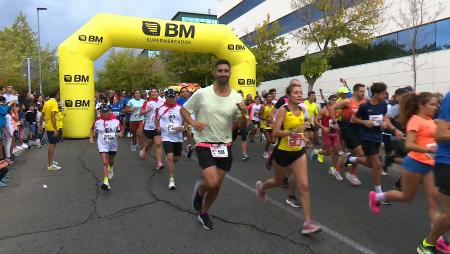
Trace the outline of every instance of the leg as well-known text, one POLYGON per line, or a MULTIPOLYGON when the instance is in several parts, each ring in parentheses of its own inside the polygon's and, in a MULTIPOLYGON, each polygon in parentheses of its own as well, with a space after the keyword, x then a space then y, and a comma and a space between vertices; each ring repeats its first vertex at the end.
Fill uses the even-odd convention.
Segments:
POLYGON ((204 204, 202 208, 201 213, 207 213, 217 197, 223 180, 226 174, 226 172, 214 166, 202 170, 202 175, 203 181, 200 186, 200 190, 202 195, 206 193, 206 198, 204 204))
POLYGON ((173 152, 171 153, 166 153, 167 166, 169 178, 173 178, 174 176, 174 156, 173 152))
POLYGON ((269 150, 270 145, 272 141, 271 140, 271 136, 269 132, 268 131, 264 131, 263 133, 266 139, 265 150, 265 152, 268 152, 269 150))
POLYGON ((114 163, 115 155, 109 154, 109 158, 108 163, 110 167, 114 167, 114 163))
POLYGON ((418 173, 414 173, 404 169, 403 168, 401 172, 402 186, 402 191, 393 190, 384 193, 386 201, 387 200, 392 201, 396 201, 409 202, 413 199, 416 194, 417 190, 419 186, 422 181, 423 176, 422 175, 418 173))
POLYGON ((309 186, 308 173, 306 155, 303 155, 295 161, 292 165, 294 175, 297 180, 297 184, 300 191, 300 197, 303 209, 304 209, 304 217, 305 221, 308 221, 312 219, 311 203, 311 199, 309 190, 309 186))
POLYGON ((162 139, 160 135, 158 135, 154 137, 155 150, 155 154, 157 162, 157 165, 162 165, 162 139))
POLYGON ((136 139, 139 146, 139 147, 143 147, 144 143, 143 132, 143 126, 144 128, 143 122, 139 122, 138 129, 137 127, 136 134, 136 139))
POLYGON ((106 152, 101 152, 100 155, 102 161, 103 173, 104 178, 108 178, 108 172, 109 158, 109 154, 106 152))
POLYGON ((422 182, 429 206, 429 211, 430 223, 433 224, 440 213, 440 204, 439 200, 440 196, 438 189, 435 184, 433 172, 428 172, 423 178, 422 182))
POLYGON ((428 235, 426 239, 426 241, 430 244, 435 245, 438 238, 450 229, 450 195, 442 194, 440 195, 443 201, 444 210, 441 214, 437 216, 433 227, 431 231, 428 235))
POLYGON ((337 168, 337 165, 339 156, 340 146, 340 142, 338 141, 333 144, 333 146, 331 154, 331 165, 335 168, 337 168))
POLYGON ((53 165, 55 151, 56 149, 56 144, 49 144, 48 147, 48 166, 49 168, 52 164, 53 165))
POLYGON ((285 178, 287 168, 285 167, 280 166, 274 159, 273 162, 272 161, 275 171, 275 177, 267 180, 263 183, 262 188, 264 190, 276 187, 282 186, 284 178, 285 178))
POLYGON ((369 160, 372 171, 372 181, 374 186, 380 186, 381 184, 381 176, 380 172, 381 168, 381 163, 380 158, 378 154, 376 154, 374 155, 368 156, 368 160, 369 160))

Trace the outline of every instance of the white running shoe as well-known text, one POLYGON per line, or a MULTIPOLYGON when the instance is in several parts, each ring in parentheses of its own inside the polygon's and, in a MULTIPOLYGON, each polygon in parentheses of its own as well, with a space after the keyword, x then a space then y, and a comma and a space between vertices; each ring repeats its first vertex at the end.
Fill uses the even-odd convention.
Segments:
POLYGON ((57 161, 53 161, 53 165, 59 166, 59 163, 57 161))
POLYGON ((352 174, 351 174, 348 172, 346 172, 345 175, 346 179, 354 186, 360 186, 362 184, 358 177, 356 175, 352 174))
POLYGON ((61 169, 61 167, 54 165, 52 165, 46 168, 48 169, 46 170, 51 171, 57 171, 61 169))
POLYGON ((108 165, 108 178, 111 179, 115 176, 114 175, 113 167, 112 167, 108 165))
POLYGON ((330 168, 329 171, 331 172, 330 174, 334 176, 337 179, 335 180, 342 181, 343 179, 343 178, 339 172, 334 168, 330 168))
POLYGON ((263 157, 264 159, 268 159, 269 157, 269 156, 268 152, 264 152, 263 155, 263 157))
POLYGON ((168 190, 175 190, 176 189, 175 182, 175 181, 171 179, 169 182, 168 188, 170 189, 168 190))
POLYGON ((131 150, 132 152, 136 152, 137 150, 137 146, 135 143, 134 145, 132 141, 131 144, 131 150))
POLYGON ((388 176, 388 172, 382 169, 381 170, 381 175, 386 176, 388 176))

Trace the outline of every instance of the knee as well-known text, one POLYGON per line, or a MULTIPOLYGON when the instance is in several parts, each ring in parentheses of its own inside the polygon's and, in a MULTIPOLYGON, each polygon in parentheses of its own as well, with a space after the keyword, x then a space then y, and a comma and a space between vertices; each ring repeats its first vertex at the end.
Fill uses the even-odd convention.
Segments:
POLYGON ((180 157, 178 156, 174 156, 173 159, 174 162, 178 162, 180 157))
POLYGON ((205 181, 205 187, 208 189, 214 190, 219 188, 220 186, 220 185, 219 181, 215 180, 211 180, 209 181, 205 181))

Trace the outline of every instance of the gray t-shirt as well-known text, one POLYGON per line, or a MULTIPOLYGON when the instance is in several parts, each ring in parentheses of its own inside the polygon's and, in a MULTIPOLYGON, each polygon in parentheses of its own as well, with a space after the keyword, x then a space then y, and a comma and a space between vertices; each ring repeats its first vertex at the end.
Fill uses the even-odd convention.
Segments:
POLYGON ((232 90, 230 94, 226 97, 219 96, 215 93, 212 85, 201 89, 194 93, 190 98, 183 106, 188 112, 195 115, 196 120, 207 124, 204 130, 195 133, 195 141, 198 143, 202 142, 217 143, 228 143, 232 142, 232 126, 234 121, 242 115, 236 104, 242 102, 243 100, 240 94, 232 90))
POLYGON ((387 112, 387 115, 393 119, 396 119, 400 113, 400 108, 399 104, 396 104, 390 107, 389 108, 387 112))

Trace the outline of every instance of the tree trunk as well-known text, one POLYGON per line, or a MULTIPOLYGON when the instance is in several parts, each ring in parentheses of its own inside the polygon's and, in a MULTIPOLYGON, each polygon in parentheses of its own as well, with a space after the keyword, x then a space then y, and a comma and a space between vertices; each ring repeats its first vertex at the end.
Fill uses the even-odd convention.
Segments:
POLYGON ((417 71, 416 60, 417 56, 415 50, 414 50, 412 54, 412 62, 413 78, 413 83, 414 91, 416 91, 417 81, 417 71))
POLYGON ((308 93, 312 91, 313 91, 313 89, 316 79, 307 79, 308 87, 308 93))

